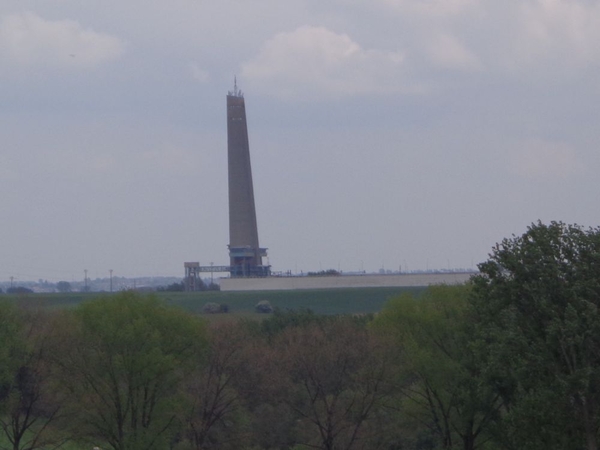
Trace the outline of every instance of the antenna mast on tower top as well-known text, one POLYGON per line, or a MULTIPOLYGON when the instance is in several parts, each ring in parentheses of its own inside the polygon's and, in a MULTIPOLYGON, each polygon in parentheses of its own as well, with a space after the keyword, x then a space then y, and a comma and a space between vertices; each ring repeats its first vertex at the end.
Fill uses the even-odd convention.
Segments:
POLYGON ((237 84, 237 78, 238 77, 234 76, 234 87, 233 91, 229 91, 228 94, 230 96, 239 97, 243 97, 243 95, 242 91, 238 89, 237 84))

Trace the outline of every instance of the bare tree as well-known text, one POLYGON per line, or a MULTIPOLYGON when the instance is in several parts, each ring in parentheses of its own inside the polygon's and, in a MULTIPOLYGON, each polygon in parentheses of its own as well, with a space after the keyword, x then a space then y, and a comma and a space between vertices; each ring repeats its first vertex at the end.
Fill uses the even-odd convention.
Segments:
POLYGON ((289 394, 281 399, 298 417, 299 434, 304 445, 323 450, 347 450, 361 448, 371 448, 368 439, 368 421, 391 393, 391 385, 386 381, 390 373, 388 352, 364 326, 360 326, 347 317, 322 326, 315 324, 305 327, 291 328, 284 331, 276 342, 283 377, 287 380, 289 394))
POLYGON ((40 448, 52 448, 61 446, 67 439, 65 435, 57 432, 51 428, 63 417, 63 402, 53 385, 52 368, 47 357, 49 346, 48 335, 53 323, 47 315, 39 311, 19 311, 20 326, 19 334, 24 345, 13 352, 13 357, 18 360, 12 379, 4 388, 4 412, 0 417, 0 428, 10 445, 9 447, 0 447, 15 450, 32 450, 40 448))
POLYGON ((223 448, 228 444, 238 445, 241 431, 236 417, 242 408, 242 402, 237 386, 243 369, 249 362, 244 349, 249 341, 245 328, 236 323, 226 323, 212 327, 209 336, 210 340, 206 364, 193 376, 189 378, 186 389, 187 396, 190 400, 189 406, 184 412, 182 418, 187 427, 187 436, 194 449, 223 448))

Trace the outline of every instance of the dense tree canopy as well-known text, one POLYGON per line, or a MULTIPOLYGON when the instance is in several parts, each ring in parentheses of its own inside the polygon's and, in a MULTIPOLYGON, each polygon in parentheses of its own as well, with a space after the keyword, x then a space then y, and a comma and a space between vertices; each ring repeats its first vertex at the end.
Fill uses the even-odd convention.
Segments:
POLYGON ((124 292, 109 298, 88 302, 67 316, 61 334, 56 337, 60 340, 60 352, 54 361, 60 366, 62 379, 73 401, 83 402, 87 408, 78 410, 76 425, 88 436, 93 436, 116 450, 164 449, 176 421, 176 408, 179 380, 199 363, 206 343, 205 327, 203 321, 176 309, 168 308, 152 297, 143 297, 131 292, 124 292))
POLYGON ((554 222, 547 225, 540 223, 531 225, 523 235, 505 239, 494 248, 489 260, 479 266, 481 274, 474 278, 473 308, 480 332, 496 370, 498 387, 510 403, 510 413, 506 418, 505 436, 514 439, 505 444, 513 448, 550 449, 581 449, 596 450, 600 408, 600 229, 554 222))
POLYGON ((62 293, 71 292, 72 288, 71 283, 70 283, 66 281, 59 281, 56 285, 56 287, 57 291, 62 293))
POLYGON ((432 432, 441 448, 452 449, 458 445, 465 450, 478 449, 490 439, 490 430, 494 425, 503 404, 502 399, 484 379, 482 368, 483 361, 473 349, 474 334, 470 321, 468 299, 470 291, 470 285, 457 286, 432 286, 419 298, 406 294, 389 302, 375 321, 375 329, 394 337, 397 346, 403 350, 403 372, 413 381, 402 388, 404 413, 413 419, 417 426, 424 426, 432 432))

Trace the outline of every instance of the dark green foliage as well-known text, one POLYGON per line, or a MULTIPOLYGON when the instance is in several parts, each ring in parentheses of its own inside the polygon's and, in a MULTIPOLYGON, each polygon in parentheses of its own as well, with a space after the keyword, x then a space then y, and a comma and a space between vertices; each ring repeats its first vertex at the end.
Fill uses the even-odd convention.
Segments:
POLYGON ((30 294, 34 291, 30 289, 25 287, 19 286, 15 287, 13 287, 7 288, 7 294, 30 294))
POLYGON ((66 281, 60 281, 56 284, 56 288, 58 292, 64 293, 71 292, 72 288, 70 283, 66 281))
POLYGON ((340 276, 341 274, 340 272, 334 269, 329 269, 327 270, 322 270, 318 272, 309 272, 308 271, 307 276, 340 276))
POLYGON ((419 299, 407 294, 389 302, 374 323, 375 329, 394 338, 399 348, 403 349, 402 370, 404 376, 412 380, 402 391, 405 398, 401 405, 406 415, 413 418, 415 426, 429 428, 441 448, 452 449, 458 445, 465 450, 473 450, 489 439, 503 403, 501 398, 483 375, 484 362, 473 349, 474 337, 468 305, 470 285, 457 286, 431 286, 419 299))
MULTIPOLYGON (((157 288, 157 291, 162 292, 181 292, 185 291, 185 286, 183 282, 178 282, 180 283, 173 283, 167 286, 162 286, 157 288)), ((204 285, 200 279, 199 282, 200 282, 202 287, 204 287, 204 285)))
POLYGON ((508 447, 523 449, 597 449, 597 437, 600 413, 600 229, 554 222, 546 225, 539 222, 530 226, 524 235, 507 239, 495 246, 489 260, 479 266, 481 274, 474 278, 474 293, 472 303, 482 341, 490 357, 490 374, 494 375, 497 389, 509 404, 502 435, 508 447))

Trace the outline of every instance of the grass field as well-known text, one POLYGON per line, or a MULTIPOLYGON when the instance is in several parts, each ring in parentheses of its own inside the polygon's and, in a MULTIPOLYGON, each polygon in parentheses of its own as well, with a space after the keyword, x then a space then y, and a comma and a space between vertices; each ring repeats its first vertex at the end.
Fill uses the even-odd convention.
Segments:
MULTIPOLYGON (((290 309, 309 309, 318 314, 346 314, 371 313, 380 311, 384 303, 389 299, 400 295, 404 292, 420 293, 426 288, 420 287, 387 287, 385 288, 357 288, 314 290, 271 291, 225 292, 218 291, 198 292, 160 292, 155 294, 169 304, 177 306, 194 313, 202 313, 202 308, 206 303, 211 302, 228 305, 230 313, 234 316, 247 317, 257 315, 254 311, 255 304, 262 300, 268 300, 272 306, 283 310, 290 309)), ((102 293, 70 293, 66 294, 31 294, 18 296, 6 295, 0 295, 0 299, 4 298, 13 300, 25 305, 52 308, 67 308, 75 306, 84 301, 93 299, 110 294, 102 293)))

